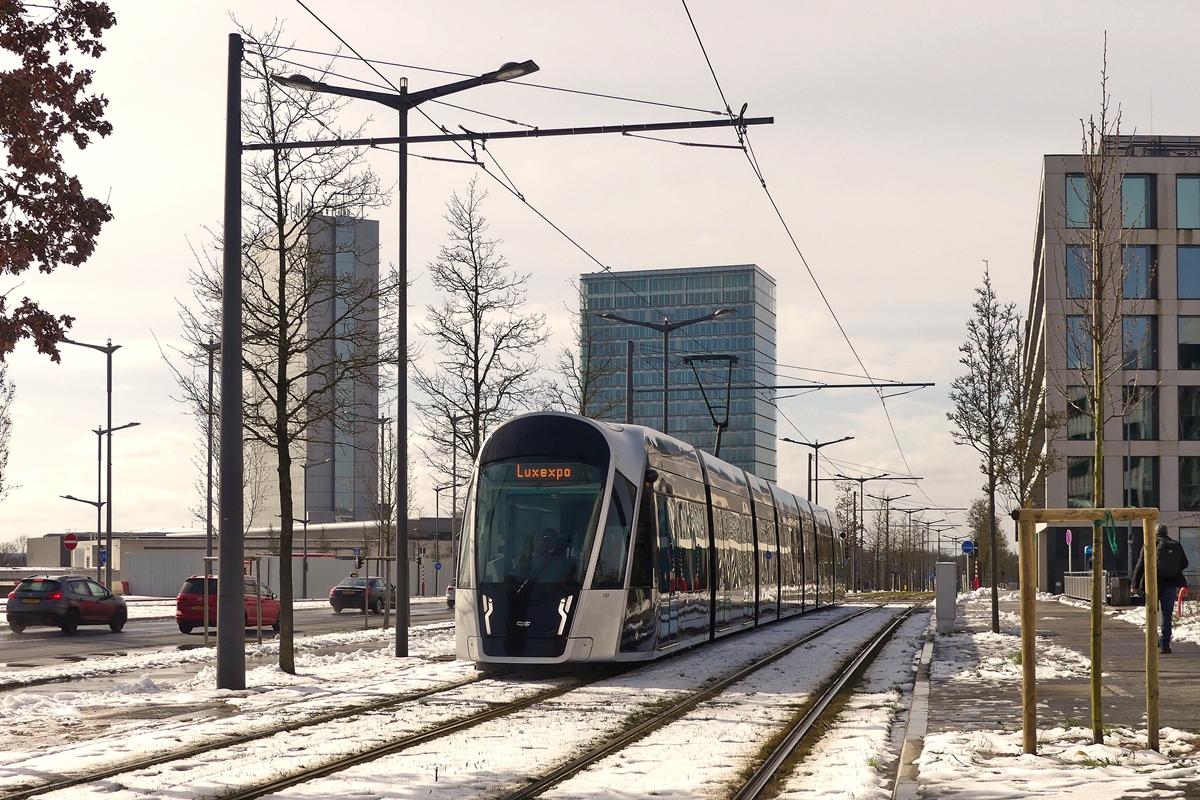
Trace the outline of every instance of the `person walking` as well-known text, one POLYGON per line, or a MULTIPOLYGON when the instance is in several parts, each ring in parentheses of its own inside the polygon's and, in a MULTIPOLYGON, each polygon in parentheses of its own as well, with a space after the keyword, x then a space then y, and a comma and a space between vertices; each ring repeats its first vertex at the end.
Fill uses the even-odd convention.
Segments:
MULTIPOLYGON (((1176 599, 1179 589, 1187 586, 1186 578, 1183 572, 1190 566, 1181 543, 1170 538, 1166 526, 1159 523, 1156 532, 1156 543, 1158 595, 1159 611, 1162 619, 1159 643, 1161 654, 1171 654, 1172 618, 1176 599)), ((1134 571, 1133 580, 1140 593, 1145 597, 1145 569, 1144 550, 1139 554, 1134 571)))

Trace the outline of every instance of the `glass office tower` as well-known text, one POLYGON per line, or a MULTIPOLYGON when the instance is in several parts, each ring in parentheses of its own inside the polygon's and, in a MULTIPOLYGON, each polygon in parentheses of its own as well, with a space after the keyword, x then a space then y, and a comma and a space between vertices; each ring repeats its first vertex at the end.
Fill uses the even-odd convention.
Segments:
POLYGON ((634 341, 634 423, 662 430, 663 334, 649 328, 601 319, 599 314, 610 313, 630 320, 661 323, 666 319, 673 323, 703 317, 725 308, 736 308, 736 314, 682 328, 669 334, 669 434, 712 453, 716 434, 708 404, 723 418, 727 379, 725 362, 696 363, 696 371, 683 360, 688 356, 735 355, 728 427, 722 438, 720 457, 766 480, 776 480, 776 416, 774 404, 776 330, 774 278, 754 264, 595 273, 581 275, 582 303, 594 345, 592 362, 606 365, 601 387, 588 415, 612 421, 625 420, 627 341, 634 341))

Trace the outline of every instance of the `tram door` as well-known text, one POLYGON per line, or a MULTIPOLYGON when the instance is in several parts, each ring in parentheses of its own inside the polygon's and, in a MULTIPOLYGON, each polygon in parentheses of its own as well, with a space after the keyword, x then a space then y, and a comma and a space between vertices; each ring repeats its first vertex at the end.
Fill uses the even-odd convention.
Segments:
POLYGON ((660 495, 655 495, 658 511, 659 573, 659 627, 658 638, 659 648, 663 649, 677 644, 679 638, 681 595, 680 554, 671 530, 668 508, 668 499, 660 495))

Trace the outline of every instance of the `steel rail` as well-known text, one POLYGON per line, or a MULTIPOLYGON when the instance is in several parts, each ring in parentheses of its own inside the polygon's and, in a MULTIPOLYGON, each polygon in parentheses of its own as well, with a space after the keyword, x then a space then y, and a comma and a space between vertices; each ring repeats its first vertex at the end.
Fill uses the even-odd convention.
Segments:
POLYGON ((485 711, 408 736, 366 751, 338 758, 320 766, 304 770, 282 778, 237 792, 220 796, 221 800, 250 800, 272 794, 302 783, 325 777, 345 770, 478 725, 486 721, 511 714, 533 705, 562 695, 579 688, 587 682, 579 682, 566 685, 519 700, 499 705, 485 711))
POLYGON ((608 755, 653 732, 676 720, 700 704, 719 694, 727 688, 835 628, 863 615, 882 608, 886 603, 867 608, 826 625, 724 677, 706 689, 696 692, 638 725, 611 738, 569 762, 515 792, 505 796, 505 800, 528 800, 539 795, 608 755))
MULTIPOLYGON (((209 743, 114 766, 106 769, 33 787, 27 787, 11 793, 0 795, 0 800, 20 800, 97 781, 174 761, 185 759, 220 749, 237 746, 268 737, 352 717, 427 698, 437 694, 461 688, 481 680, 478 675, 468 679, 398 696, 340 709, 320 715, 273 726, 251 733, 230 737, 209 743)), ((490 678, 504 673, 495 673, 490 678)))
POLYGON ((914 606, 894 619, 841 670, 836 678, 821 695, 791 727, 771 753, 737 792, 729 800, 757 800, 765 787, 774 779, 778 771, 805 738, 809 736, 815 726, 835 699, 841 695, 892 638, 900 625, 926 604, 914 606))

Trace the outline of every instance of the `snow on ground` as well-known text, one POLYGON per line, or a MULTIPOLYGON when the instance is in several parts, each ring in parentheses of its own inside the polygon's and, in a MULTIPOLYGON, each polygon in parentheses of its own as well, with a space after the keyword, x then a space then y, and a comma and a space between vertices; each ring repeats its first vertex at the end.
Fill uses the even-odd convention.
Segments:
POLYGON ((885 800, 890 797, 895 761, 900 755, 892 740, 892 726, 904 710, 911 695, 921 641, 932 621, 930 614, 918 614, 906 622, 895 639, 887 645, 869 669, 831 728, 793 773, 779 796, 781 800, 848 800, 852 798, 867 800, 885 800))
MULTIPOLYGON (((594 684, 514 714, 339 774, 273 795, 284 799, 334 796, 465 798, 495 796, 563 763, 622 728, 632 716, 687 693, 851 610, 844 607, 773 625, 747 636, 737 636, 594 684), (381 773, 390 777, 381 784, 381 773)), ((805 646, 674 723, 545 794, 549 797, 645 797, 652 785, 655 797, 691 798, 722 795, 721 789, 770 728, 770 721, 789 715, 835 660, 827 648, 846 650, 882 625, 887 612, 871 612, 870 618, 850 622, 813 644, 805 646)))
MULTIPOLYGON (((19 672, 40 677, 107 678, 96 692, 65 688, 0 693, 0 790, 64 774, 64 764, 80 772, 305 719, 337 709, 468 679, 476 675, 470 664, 438 660, 454 654, 452 622, 415 629, 409 659, 391 657, 391 630, 332 634, 299 640, 295 676, 270 666, 248 669, 245 692, 216 691, 210 650, 132 655, 19 672), (180 676, 182 666, 202 664, 199 674, 180 676)), ((844 613, 849 607, 776 624, 604 680, 508 716, 278 795, 282 797, 461 798, 492 796, 564 762, 636 717, 844 613)), ((822 680, 838 655, 869 634, 884 612, 872 612, 871 618, 849 623, 819 646, 805 646, 674 723, 549 791, 551 798, 720 797, 762 744, 822 680)), ((1146 750, 1145 731, 1115 729, 1104 746, 1091 745, 1089 729, 1039 730, 1039 755, 1021 755, 1020 731, 954 731, 928 736, 917 764, 922 797, 1003 798, 1034 797, 1095 799, 1178 795, 1200 778, 1196 739, 1186 732, 1164 729, 1161 755, 1146 750)), ((137 799, 167 796, 190 800, 268 778, 478 711, 486 705, 536 693, 562 679, 532 680, 496 676, 423 701, 309 728, 48 797, 137 799)), ((911 692, 917 653, 931 618, 920 613, 877 660, 824 739, 814 747, 783 790, 785 800, 881 800, 889 796, 901 727, 911 692)), ((1018 620, 1005 613, 1000 634, 963 632, 937 637, 936 678, 985 688, 1020 681, 1018 620)), ((1061 647, 1039 643, 1038 678, 1086 677, 1086 659, 1061 647)), ((986 631, 991 594, 985 589, 960 597, 960 613, 986 631)), ((1199 618, 1182 621, 1178 636, 1200 641, 1199 618)), ((247 655, 273 660, 279 645, 248 646, 247 655)))

